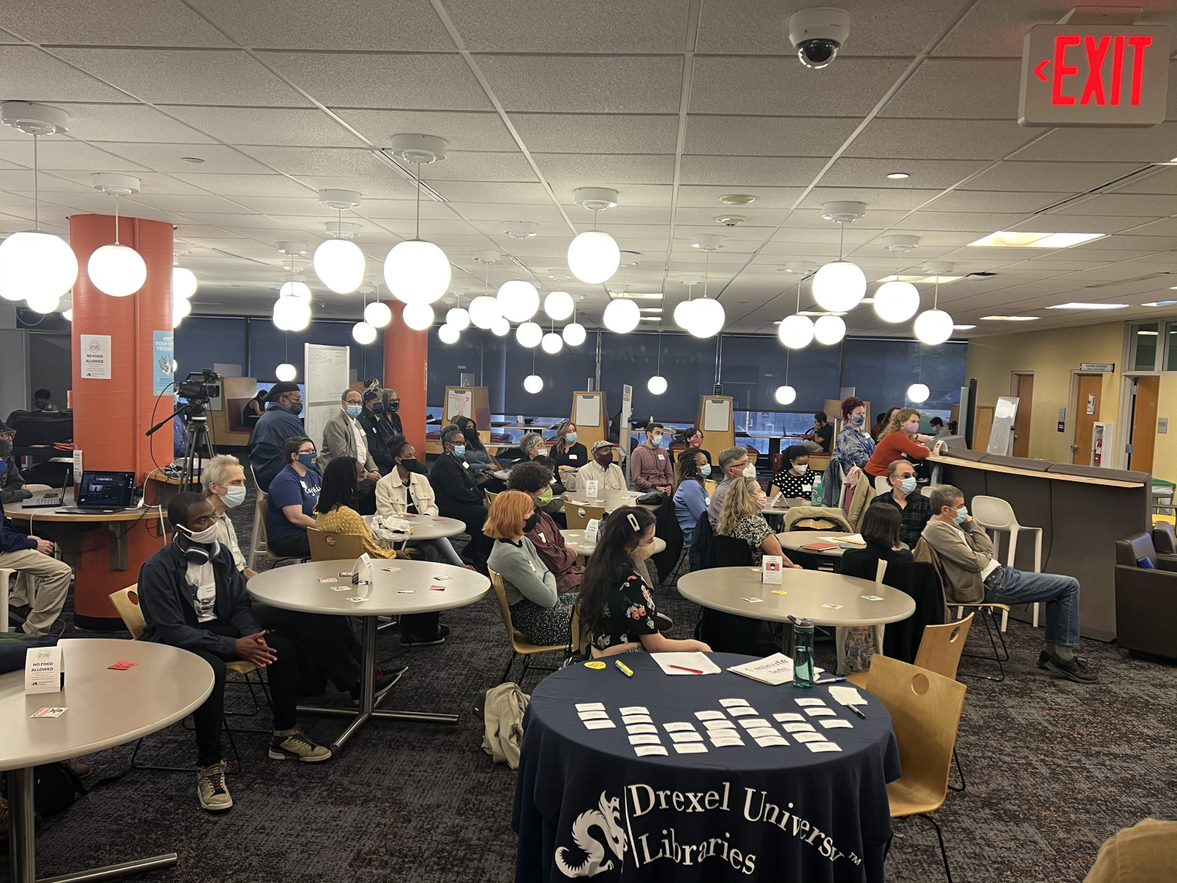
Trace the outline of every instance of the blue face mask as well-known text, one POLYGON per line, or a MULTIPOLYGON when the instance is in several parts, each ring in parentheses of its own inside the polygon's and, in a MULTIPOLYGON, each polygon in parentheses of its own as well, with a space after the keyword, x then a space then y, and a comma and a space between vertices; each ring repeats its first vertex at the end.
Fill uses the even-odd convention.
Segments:
POLYGON ((298 458, 299 461, 305 468, 312 469, 317 457, 317 453, 313 452, 311 453, 300 454, 298 458))
POLYGON ((453 448, 453 452, 454 456, 460 459, 464 459, 466 451, 466 445, 455 445, 453 448))
POLYGON ((356 419, 362 412, 362 407, 357 405, 348 405, 346 408, 346 412, 351 419, 356 419))
POLYGON ((963 506, 958 510, 956 510, 956 516, 955 520, 957 525, 962 525, 969 515, 967 506, 963 506))
POLYGON ((917 480, 915 476, 907 476, 902 480, 900 488, 905 495, 910 495, 917 489, 917 480))
POLYGON ((565 435, 566 442, 570 445, 575 443, 577 439, 577 432, 571 432, 565 435))
POLYGON ((710 476, 712 469, 710 464, 704 464, 699 470, 701 476, 706 479, 710 476))
POLYGON ((860 426, 864 425, 865 419, 864 415, 858 414, 860 415, 853 415, 851 419, 852 424, 856 426, 860 426))

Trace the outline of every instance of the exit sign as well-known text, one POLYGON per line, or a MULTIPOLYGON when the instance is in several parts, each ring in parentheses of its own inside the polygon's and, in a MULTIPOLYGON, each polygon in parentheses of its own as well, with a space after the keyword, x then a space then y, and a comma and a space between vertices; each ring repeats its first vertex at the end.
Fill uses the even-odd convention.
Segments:
POLYGON ((1169 57, 1170 33, 1168 26, 1113 26, 1061 24, 1033 26, 1024 38, 1019 115, 1021 126, 1153 126, 1165 119, 1169 57))

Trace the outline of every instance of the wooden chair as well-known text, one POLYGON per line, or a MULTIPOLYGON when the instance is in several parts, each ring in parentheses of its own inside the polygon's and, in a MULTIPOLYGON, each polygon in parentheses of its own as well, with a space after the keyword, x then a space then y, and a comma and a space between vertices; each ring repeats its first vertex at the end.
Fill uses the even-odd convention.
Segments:
POLYGON ((495 499, 498 495, 498 493, 489 491, 484 489, 485 502, 488 510, 493 503, 495 499))
POLYGON ((887 785, 892 819, 918 816, 928 819, 936 831, 947 880, 951 883, 951 872, 942 832, 932 814, 943 805, 947 797, 950 770, 967 688, 963 684, 930 671, 883 656, 874 656, 870 672, 871 692, 887 707, 897 739, 903 775, 887 785))
POLYGON ((326 533, 316 528, 308 528, 307 533, 312 562, 339 560, 353 561, 364 553, 363 537, 351 534, 326 533))
POLYGON ((564 510, 569 530, 584 530, 590 520, 595 519, 600 520, 604 518, 605 511, 603 507, 595 506, 588 506, 566 505, 564 510))
MULTIPOLYGON (((523 635, 513 625, 510 606, 507 600, 505 584, 501 574, 491 570, 489 574, 503 621, 507 631, 511 653, 499 682, 505 683, 517 656, 522 656, 524 660, 519 683, 522 684, 526 677, 532 658, 542 654, 558 652, 567 652, 571 649, 570 644, 554 645, 535 645, 527 642, 523 635)), ((574 624, 573 635, 576 634, 574 624)), ((552 667, 546 670, 556 670, 552 667)))

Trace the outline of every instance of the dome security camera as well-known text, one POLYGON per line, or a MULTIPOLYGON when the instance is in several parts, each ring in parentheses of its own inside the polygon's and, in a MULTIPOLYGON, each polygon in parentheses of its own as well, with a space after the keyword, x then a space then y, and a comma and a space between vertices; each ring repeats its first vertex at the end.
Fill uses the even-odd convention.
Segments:
POLYGON ((833 62, 850 33, 850 14, 843 10, 831 7, 816 7, 795 12, 789 19, 789 37, 792 44, 798 51, 798 58, 804 66, 814 69, 822 69, 833 62))

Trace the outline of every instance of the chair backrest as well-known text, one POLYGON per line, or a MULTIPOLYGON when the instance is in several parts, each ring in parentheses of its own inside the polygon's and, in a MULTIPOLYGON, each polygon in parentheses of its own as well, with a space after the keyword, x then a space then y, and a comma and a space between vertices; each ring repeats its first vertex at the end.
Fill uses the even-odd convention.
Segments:
POLYGON ((926 626, 914 662, 916 666, 955 680, 960 661, 975 614, 971 612, 968 616, 958 621, 926 626))
POLYGON ((581 616, 581 606, 579 600, 572 605, 571 612, 571 649, 574 654, 585 656, 591 654, 592 638, 591 631, 584 622, 581 616))
POLYGON ((487 508, 489 509, 498 495, 498 493, 492 492, 484 489, 484 495, 487 508))
POLYGON ((741 566, 751 566, 753 559, 753 554, 750 546, 745 540, 717 534, 712 537, 711 544, 713 566, 718 567, 741 566))
POLYGON ((488 570, 491 584, 495 594, 501 616, 507 631, 508 641, 514 646, 523 641, 523 636, 514 628, 505 588, 505 584, 502 575, 492 570, 488 570))
POLYGON ((872 657, 869 678, 870 692, 885 705, 891 717, 899 748, 903 781, 913 785, 919 785, 943 799, 947 792, 948 779, 967 688, 957 681, 907 663, 880 655, 872 657))
POLYGON ((1153 525, 1152 537, 1157 554, 1172 554, 1177 553, 1177 535, 1172 524, 1165 522, 1159 522, 1153 525))
POLYGON ((1136 533, 1125 538, 1115 541, 1115 550, 1116 564, 1137 567, 1139 561, 1146 558, 1156 565, 1156 552, 1151 534, 1145 533, 1136 533))
POLYGON ((308 541, 312 561, 354 560, 364 553, 363 538, 357 535, 334 533, 326 533, 316 528, 307 528, 308 541))
POLYGON ((572 504, 566 504, 564 510, 569 530, 582 530, 586 527, 589 520, 596 519, 601 520, 604 516, 604 508, 599 506, 580 506, 572 504))
POLYGON ((976 495, 971 500, 971 512, 974 518, 982 528, 1004 530, 1019 527, 1016 516, 1011 506, 1006 500, 992 496, 976 495))
POLYGON ((146 630, 147 624, 141 609, 137 592, 137 583, 110 594, 109 598, 127 629, 135 640, 140 638, 146 630))
POLYGON ((785 531, 800 530, 816 530, 853 532, 852 526, 840 507, 806 506, 795 506, 788 509, 785 514, 785 531))

